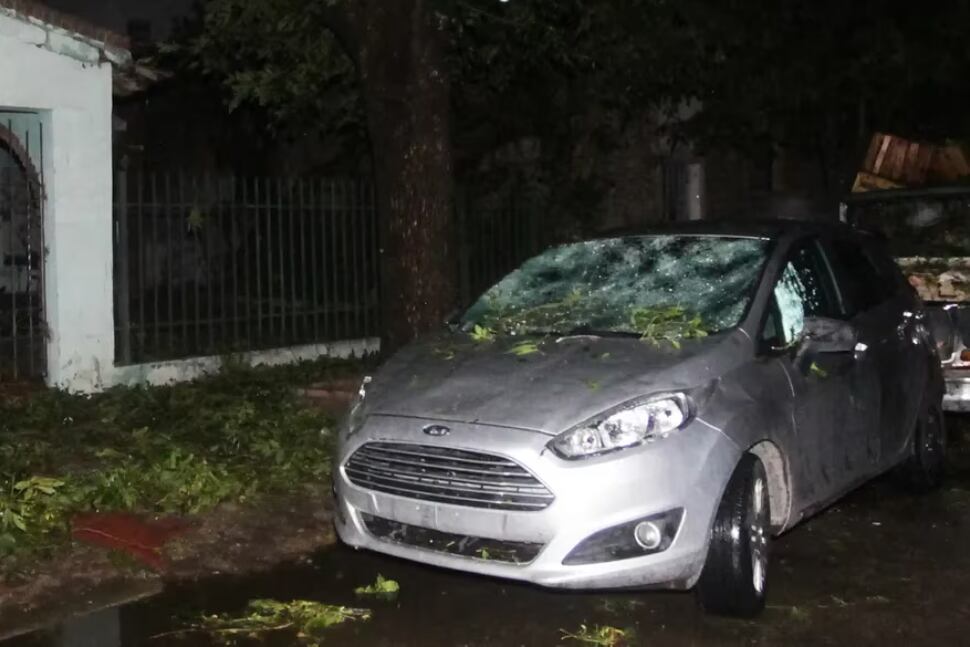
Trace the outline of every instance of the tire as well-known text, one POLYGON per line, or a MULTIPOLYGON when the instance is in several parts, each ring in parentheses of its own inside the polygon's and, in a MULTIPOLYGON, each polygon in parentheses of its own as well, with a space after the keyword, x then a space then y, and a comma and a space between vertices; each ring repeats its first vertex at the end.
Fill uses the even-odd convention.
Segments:
POLYGON ((947 443, 945 422, 941 407, 936 404, 927 404, 924 408, 917 421, 913 436, 910 456, 902 466, 903 479, 908 488, 917 493, 926 493, 939 488, 944 483, 947 443))
POLYGON ((764 609, 766 594, 766 581, 770 543, 770 505, 766 472, 760 460, 752 454, 744 454, 733 472, 718 508, 712 529, 707 558, 697 586, 697 597, 702 608, 711 613, 741 617, 753 617, 764 609))

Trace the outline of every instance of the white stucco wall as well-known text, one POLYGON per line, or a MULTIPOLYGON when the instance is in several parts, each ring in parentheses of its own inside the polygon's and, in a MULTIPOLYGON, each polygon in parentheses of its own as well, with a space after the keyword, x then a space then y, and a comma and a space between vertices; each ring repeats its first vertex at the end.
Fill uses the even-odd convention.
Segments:
POLYGON ((45 234, 48 253, 45 265, 46 317, 50 334, 48 349, 48 379, 51 384, 87 391, 99 387, 113 364, 111 186, 112 125, 112 69, 93 45, 71 39, 65 32, 28 22, 4 13, 0 15, 0 110, 34 110, 39 112, 44 132, 43 173, 46 187, 45 234))

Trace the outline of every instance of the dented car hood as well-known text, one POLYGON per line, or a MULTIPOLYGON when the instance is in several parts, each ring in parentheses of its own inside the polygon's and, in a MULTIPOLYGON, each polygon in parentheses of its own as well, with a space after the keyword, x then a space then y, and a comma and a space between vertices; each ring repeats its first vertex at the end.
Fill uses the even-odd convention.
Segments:
POLYGON ((655 394, 687 390, 708 384, 736 362, 738 346, 749 343, 743 333, 732 331, 697 340, 685 340, 679 350, 667 344, 657 345, 634 338, 580 336, 561 338, 498 339, 488 342, 474 342, 464 333, 445 333, 405 347, 380 370, 369 387, 364 405, 367 415, 378 414, 509 427, 555 435, 630 401, 655 394), (524 341, 535 341, 539 350, 522 355, 514 354, 513 348, 524 341))

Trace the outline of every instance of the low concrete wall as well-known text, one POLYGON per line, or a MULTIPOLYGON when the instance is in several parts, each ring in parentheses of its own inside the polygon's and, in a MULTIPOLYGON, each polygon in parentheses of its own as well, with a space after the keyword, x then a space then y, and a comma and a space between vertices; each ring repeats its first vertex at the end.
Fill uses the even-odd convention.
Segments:
MULTIPOLYGON (((159 385, 195 379, 219 371, 223 366, 227 357, 210 356, 182 360, 117 367, 113 367, 102 387, 117 385, 136 385, 140 384, 159 385)), ((232 360, 253 366, 272 366, 290 364, 324 357, 343 358, 359 357, 379 351, 380 339, 369 338, 262 351, 250 352, 231 356, 232 360)))

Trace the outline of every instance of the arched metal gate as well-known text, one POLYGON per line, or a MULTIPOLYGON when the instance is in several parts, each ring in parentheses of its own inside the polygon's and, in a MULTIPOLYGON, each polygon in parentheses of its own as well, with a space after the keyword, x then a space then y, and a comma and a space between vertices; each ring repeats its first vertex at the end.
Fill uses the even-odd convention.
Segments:
POLYGON ((43 229, 44 189, 42 172, 43 166, 43 131, 39 116, 33 113, 2 113, 0 117, 0 382, 13 379, 41 378, 46 370, 46 327, 44 323, 44 306, 42 273, 44 252, 43 229))

